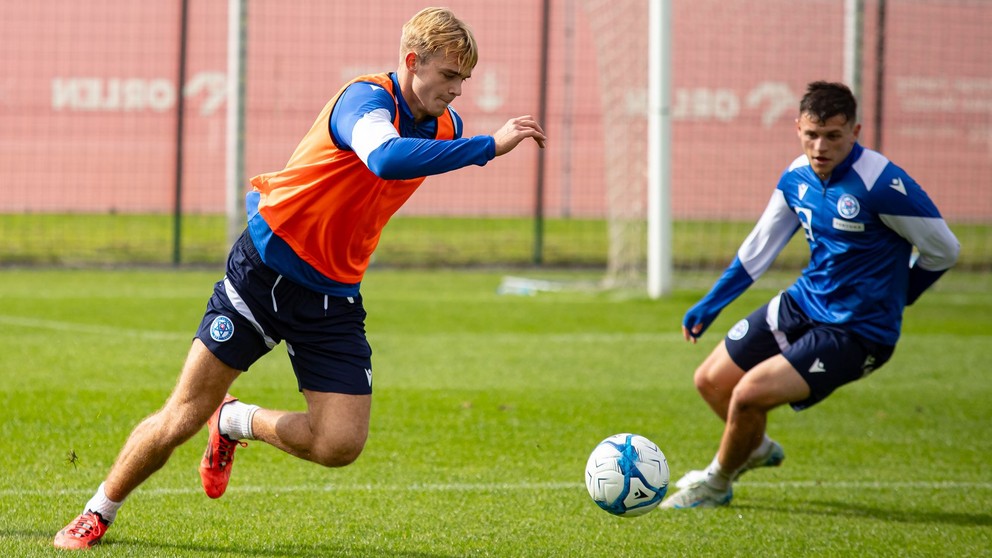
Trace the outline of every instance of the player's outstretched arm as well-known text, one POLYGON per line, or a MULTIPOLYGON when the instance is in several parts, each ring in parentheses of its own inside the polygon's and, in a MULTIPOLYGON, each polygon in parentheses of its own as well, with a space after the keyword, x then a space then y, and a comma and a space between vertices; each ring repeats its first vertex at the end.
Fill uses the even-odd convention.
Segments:
POLYGON ((495 140, 495 155, 499 156, 510 152, 526 138, 533 138, 541 148, 544 148, 547 139, 543 130, 536 120, 530 115, 525 115, 508 120, 493 136, 495 140))

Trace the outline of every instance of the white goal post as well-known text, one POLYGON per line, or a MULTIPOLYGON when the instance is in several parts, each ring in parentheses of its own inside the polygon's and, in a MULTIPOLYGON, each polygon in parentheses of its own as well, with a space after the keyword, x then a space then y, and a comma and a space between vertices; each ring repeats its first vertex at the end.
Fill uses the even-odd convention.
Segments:
MULTIPOLYGON (((648 200, 647 223, 647 294, 653 300, 671 292, 673 285, 673 232, 671 198, 672 127, 671 94, 673 88, 672 75, 672 0, 649 0, 648 45, 648 99, 647 186, 648 200)), ((857 96, 861 95, 861 82, 864 6, 864 0, 844 0, 844 78, 857 96)))
POLYGON ((671 189, 671 43, 671 0, 651 0, 649 8, 648 73, 648 164, 647 291, 650 298, 655 299, 671 291, 673 273, 672 228, 670 195, 671 189))
POLYGON ((245 219, 243 202, 245 184, 244 161, 245 144, 244 139, 244 84, 246 72, 245 47, 247 32, 247 0, 228 0, 227 87, 226 140, 225 204, 227 245, 233 245, 244 227, 245 219))

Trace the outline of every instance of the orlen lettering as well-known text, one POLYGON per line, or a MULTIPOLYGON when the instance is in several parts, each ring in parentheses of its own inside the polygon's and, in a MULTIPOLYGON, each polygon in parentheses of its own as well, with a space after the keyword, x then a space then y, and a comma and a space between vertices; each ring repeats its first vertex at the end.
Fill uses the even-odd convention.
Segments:
MULTIPOLYGON (((110 112, 143 111, 149 110, 159 112, 171 110, 176 105, 176 87, 171 80, 163 78, 150 78, 53 77, 52 82, 52 109, 56 111, 99 111, 110 112)), ((187 82, 184 93, 187 98, 202 91, 207 93, 199 112, 205 115, 215 112, 226 96, 226 76, 220 72, 201 72, 196 74, 187 82)))
POLYGON ((676 89, 674 93, 672 112, 673 117, 678 120, 709 120, 730 121, 736 118, 740 111, 740 106, 738 98, 732 90, 726 89, 694 88, 690 89, 676 89))

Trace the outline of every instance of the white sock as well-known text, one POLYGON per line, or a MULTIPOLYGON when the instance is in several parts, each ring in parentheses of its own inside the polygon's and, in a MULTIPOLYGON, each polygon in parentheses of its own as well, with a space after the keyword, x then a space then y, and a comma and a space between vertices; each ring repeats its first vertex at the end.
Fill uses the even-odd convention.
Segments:
POLYGON ((219 418, 219 429, 220 433, 225 435, 232 440, 254 440, 252 425, 252 420, 255 413, 260 407, 256 405, 249 405, 237 400, 222 407, 219 418))
POLYGON ((716 459, 706 469, 707 476, 705 482, 713 488, 723 491, 729 489, 736 471, 727 471, 722 468, 716 459))
POLYGON ((772 439, 766 434, 764 434, 761 442, 757 448, 750 453, 749 459, 754 458, 762 457, 766 456, 769 452, 771 448, 772 443, 772 439))
POLYGON ((101 483, 98 488, 95 494, 86 504, 84 511, 91 511, 99 513, 105 522, 109 525, 115 520, 117 512, 124 502, 117 502, 110 500, 106 495, 104 489, 104 483, 101 483))

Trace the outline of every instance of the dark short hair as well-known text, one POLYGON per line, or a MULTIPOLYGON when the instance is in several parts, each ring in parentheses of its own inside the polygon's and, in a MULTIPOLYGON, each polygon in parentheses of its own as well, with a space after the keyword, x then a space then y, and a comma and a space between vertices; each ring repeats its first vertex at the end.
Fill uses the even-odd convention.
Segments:
POLYGON ((800 115, 806 114, 822 123, 835 116, 842 115, 846 118, 847 122, 854 122, 857 118, 857 102, 851 90, 845 84, 836 82, 817 81, 809 84, 807 90, 800 103, 799 109, 800 115))

